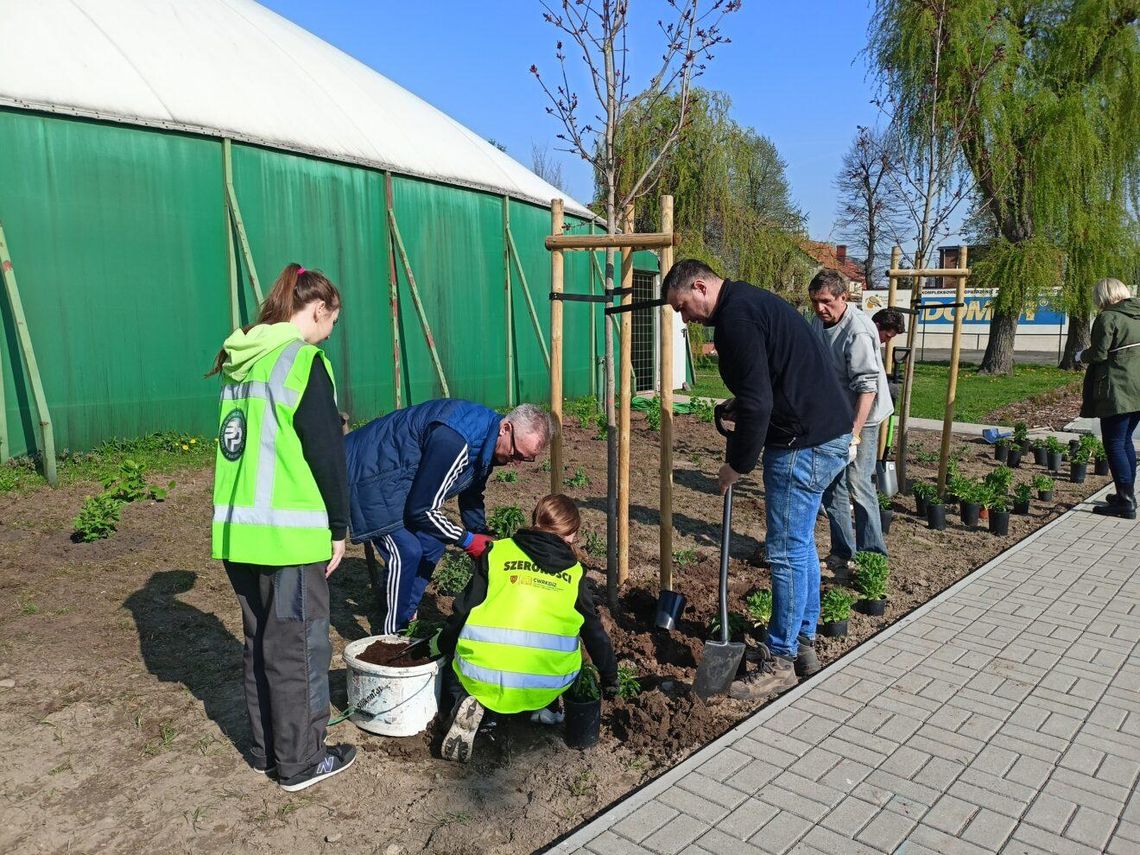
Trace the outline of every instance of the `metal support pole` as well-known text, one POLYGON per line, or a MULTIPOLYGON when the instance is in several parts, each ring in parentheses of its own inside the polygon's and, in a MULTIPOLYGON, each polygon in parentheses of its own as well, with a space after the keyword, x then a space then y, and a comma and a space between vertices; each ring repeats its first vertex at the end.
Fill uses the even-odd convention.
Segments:
POLYGON ((513 317, 511 267, 510 217, 509 210, 509 198, 505 193, 502 197, 503 264, 505 291, 505 348, 506 368, 505 373, 507 389, 506 402, 508 406, 514 406, 514 362, 513 317))
MULTIPOLYGON (((44 475, 49 484, 56 486, 57 479, 54 433, 45 394, 18 287, 15 270, 10 256, 3 227, 0 222, 0 275, 3 279, 9 301, 21 351, 32 388, 40 429, 40 441, 44 475)), ((13 366, 13 377, 15 377, 15 366, 13 366)))
MULTIPOLYGON (((551 493, 558 493, 561 487, 563 451, 562 443, 563 413, 563 305, 561 300, 553 299, 551 303, 550 403, 555 432, 551 444, 551 493)), ((553 250, 551 254, 551 293, 562 293, 564 272, 563 256, 561 250, 553 250)), ((560 236, 563 230, 563 201, 559 198, 551 200, 551 235, 560 236)))
MULTIPOLYGON (((634 384, 631 379, 632 369, 632 312, 624 312, 621 321, 620 356, 620 398, 618 500, 618 585, 624 585, 628 578, 629 568, 629 492, 631 409, 631 398, 634 384)), ((622 249, 622 273, 621 286, 623 290, 632 289, 633 279, 633 251, 630 246, 622 249)), ((623 228, 627 235, 634 230, 634 209, 632 203, 625 208, 623 219, 623 228)), ((621 297, 621 305, 632 304, 632 294, 627 293, 621 297)))
MULTIPOLYGON (((961 332, 965 310, 964 306, 967 277, 960 275, 957 279, 953 331, 946 402, 943 424, 938 475, 938 492, 941 496, 945 491, 955 405, 961 344, 961 332)), ((968 267, 967 262, 968 247, 963 245, 960 250, 959 267, 964 269, 968 267)))
POLYGON ((263 301, 263 297, 252 254, 244 226, 233 182, 231 140, 225 137, 223 144, 227 201, 234 228, 237 233, 253 291, 259 309, 263 301))
MULTIPOLYGON (((396 250, 390 226, 388 232, 389 268, 389 293, 393 348, 393 381, 395 409, 400 409, 402 405, 401 387, 402 383, 401 368, 400 321, 398 285, 398 276, 396 266, 396 250)), ((391 173, 385 172, 385 193, 387 210, 393 210, 393 194, 391 173)))
MULTIPOLYGON (((660 512, 659 537, 660 590, 672 590, 672 545, 673 523, 672 519, 673 485, 673 310, 669 304, 664 304, 659 311, 659 367, 658 384, 660 408, 660 512)), ((673 196, 664 194, 661 198, 661 228, 664 233, 673 232, 673 196)), ((673 264, 674 248, 670 246, 659 250, 659 269, 662 282, 668 274, 673 264)))

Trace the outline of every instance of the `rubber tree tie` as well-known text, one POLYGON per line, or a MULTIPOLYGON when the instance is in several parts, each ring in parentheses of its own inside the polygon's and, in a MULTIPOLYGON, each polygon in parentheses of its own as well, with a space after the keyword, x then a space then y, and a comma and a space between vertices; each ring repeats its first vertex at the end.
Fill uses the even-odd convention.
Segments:
POLYGON ((567 302, 603 303, 608 302, 610 298, 604 295, 573 294, 562 292, 551 292, 548 297, 552 300, 567 302))
POLYGON ((660 299, 641 301, 631 303, 626 305, 610 306, 605 309, 605 314, 612 315, 628 312, 659 307, 665 305, 666 300, 660 299))

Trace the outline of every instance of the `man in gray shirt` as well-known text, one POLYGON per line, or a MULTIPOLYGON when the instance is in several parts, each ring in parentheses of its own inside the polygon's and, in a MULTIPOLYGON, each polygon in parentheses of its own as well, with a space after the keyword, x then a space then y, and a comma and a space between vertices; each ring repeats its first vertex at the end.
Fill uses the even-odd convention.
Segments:
POLYGON ((875 325, 863 311, 848 303, 849 292, 846 281, 834 270, 824 269, 809 284, 809 298, 816 316, 810 323, 832 355, 842 386, 848 391, 854 414, 852 450, 848 465, 823 494, 823 506, 830 522, 831 548, 822 568, 841 578, 847 576, 855 551, 887 552, 881 529, 876 489, 872 479, 875 471, 880 426, 894 411, 879 347, 879 336, 875 325), (853 528, 850 507, 853 503, 855 523, 853 528))

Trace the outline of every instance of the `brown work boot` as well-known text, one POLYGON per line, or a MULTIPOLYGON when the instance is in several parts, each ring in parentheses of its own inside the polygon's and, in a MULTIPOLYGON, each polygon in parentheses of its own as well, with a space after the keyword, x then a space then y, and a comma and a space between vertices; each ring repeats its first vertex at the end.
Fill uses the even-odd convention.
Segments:
POLYGON ((848 583, 851 579, 855 565, 853 560, 843 558, 834 554, 830 554, 820 565, 821 573, 827 574, 831 574, 837 583, 848 583))
POLYGON ((743 700, 757 700, 781 693, 797 685, 797 680, 792 659, 771 654, 766 645, 760 643, 757 647, 760 655, 757 669, 747 676, 733 682, 729 690, 730 697, 743 700))
POLYGON ((798 638, 798 650, 794 665, 795 676, 802 677, 811 676, 820 670, 820 665, 814 647, 814 639, 810 639, 801 634, 798 638))

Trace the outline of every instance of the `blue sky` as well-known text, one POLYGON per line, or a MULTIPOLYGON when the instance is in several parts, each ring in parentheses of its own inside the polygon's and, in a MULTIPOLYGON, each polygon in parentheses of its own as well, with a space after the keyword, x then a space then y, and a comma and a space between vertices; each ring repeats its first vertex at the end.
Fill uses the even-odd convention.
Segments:
MULTIPOLYGON (((554 145, 558 122, 545 114, 546 99, 528 70, 533 62, 550 77, 557 69, 552 50, 558 34, 544 21, 538 0, 392 2, 385 0, 262 0, 260 2, 372 67, 483 136, 504 144, 513 157, 530 167, 532 143, 554 145)), ((745 0, 742 10, 727 19, 723 28, 733 43, 721 47, 699 84, 730 94, 734 119, 773 139, 785 161, 794 200, 807 214, 811 237, 829 239, 835 210, 832 182, 858 125, 876 123, 879 111, 870 102, 874 92, 862 55, 870 12, 865 0, 745 0)), ((664 0, 633 0, 632 87, 641 88, 661 44, 653 29, 664 0)), ((583 202, 591 198, 592 178, 584 163, 560 153, 568 192, 583 202)))

